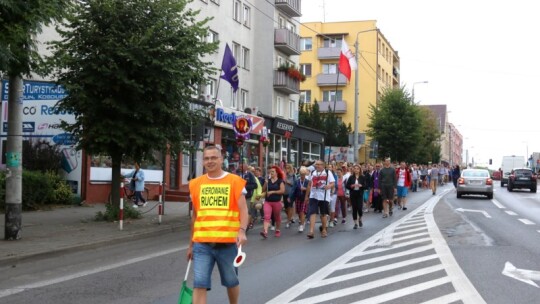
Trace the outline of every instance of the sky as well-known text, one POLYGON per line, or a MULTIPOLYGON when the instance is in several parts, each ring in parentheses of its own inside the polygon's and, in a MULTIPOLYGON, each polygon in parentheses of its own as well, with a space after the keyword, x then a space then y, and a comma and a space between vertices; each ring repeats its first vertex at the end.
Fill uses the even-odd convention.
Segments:
MULTIPOLYGON (((525 155, 540 151, 540 41, 540 19, 537 15, 540 4, 530 0, 467 0, 442 1, 424 0, 379 0, 375 1, 355 0, 302 0, 302 13, 301 22, 326 22, 368 20, 376 20, 378 27, 400 56, 401 85, 411 92, 413 83, 427 81, 427 83, 414 85, 415 101, 423 105, 447 104, 449 122, 455 125, 464 138, 464 149, 469 150, 469 163, 474 156, 475 163, 487 163, 489 159, 493 159, 493 168, 499 168, 504 155, 525 155)), ((355 47, 350 43, 351 51, 355 47)))

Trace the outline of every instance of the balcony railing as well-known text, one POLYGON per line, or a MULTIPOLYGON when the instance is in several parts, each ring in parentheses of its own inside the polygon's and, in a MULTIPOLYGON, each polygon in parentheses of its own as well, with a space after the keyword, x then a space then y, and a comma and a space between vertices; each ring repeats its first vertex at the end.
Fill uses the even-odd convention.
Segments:
POLYGON ((300 36, 288 29, 284 28, 282 29, 275 29, 274 44, 275 48, 279 50, 287 55, 300 55, 300 36))
POLYGON ((280 10, 286 14, 290 17, 300 17, 301 15, 301 0, 275 0, 275 4, 276 8, 280 10))
POLYGON ((336 59, 340 57, 340 53, 341 49, 337 47, 322 47, 318 48, 318 58, 319 60, 328 59, 336 59))
POLYGON ((344 74, 339 74, 339 76, 336 74, 318 74, 317 77, 317 85, 320 86, 334 86, 338 85, 339 86, 343 86, 347 84, 347 79, 344 74))
POLYGON ((334 101, 323 101, 318 103, 319 107, 319 112, 323 113, 327 113, 332 111, 338 114, 343 114, 347 112, 347 106, 346 101, 341 100, 337 100, 336 102, 335 100, 335 107, 334 105, 334 101))
POLYGON ((298 94, 300 93, 299 86, 299 80, 293 78, 289 76, 287 72, 275 70, 274 73, 274 80, 273 78, 274 84, 274 89, 283 93, 288 94, 298 94))

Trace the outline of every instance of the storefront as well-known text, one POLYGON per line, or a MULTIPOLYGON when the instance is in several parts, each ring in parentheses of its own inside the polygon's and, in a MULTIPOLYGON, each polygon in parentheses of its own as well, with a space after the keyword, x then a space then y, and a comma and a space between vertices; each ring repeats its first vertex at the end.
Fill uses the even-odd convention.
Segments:
POLYGON ((277 164, 283 167, 285 163, 289 163, 296 167, 300 166, 304 160, 313 160, 322 159, 324 155, 324 139, 325 133, 320 131, 299 125, 294 122, 280 118, 276 118, 265 116, 265 125, 270 131, 270 144, 268 147, 268 164, 271 165, 277 164))

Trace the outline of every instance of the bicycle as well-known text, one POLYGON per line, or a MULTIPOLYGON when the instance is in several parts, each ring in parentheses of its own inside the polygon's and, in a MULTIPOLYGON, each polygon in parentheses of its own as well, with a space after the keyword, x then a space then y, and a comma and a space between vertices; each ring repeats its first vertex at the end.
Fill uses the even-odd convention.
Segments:
MULTIPOLYGON (((130 203, 135 204, 136 199, 135 195, 135 191, 132 189, 128 180, 126 180, 125 182, 124 180, 124 185, 121 191, 123 191, 123 196, 125 200, 125 204, 127 202, 132 202, 130 203)), ((144 191, 142 191, 141 195, 144 200, 148 202, 149 194, 149 189, 146 187, 144 187, 144 191)), ((108 196, 108 203, 111 204, 112 202, 112 191, 108 196)))

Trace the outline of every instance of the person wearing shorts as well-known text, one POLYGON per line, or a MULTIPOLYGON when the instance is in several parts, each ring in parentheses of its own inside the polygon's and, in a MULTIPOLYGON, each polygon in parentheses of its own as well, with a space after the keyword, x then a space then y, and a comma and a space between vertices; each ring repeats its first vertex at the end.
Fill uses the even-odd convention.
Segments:
POLYGON ((322 224, 321 229, 321 237, 327 237, 327 217, 329 214, 329 204, 331 197, 330 191, 334 187, 335 181, 333 174, 325 169, 325 163, 321 160, 317 160, 315 163, 315 170, 312 172, 306 195, 305 201, 309 201, 310 226, 310 230, 307 236, 309 240, 314 238, 314 231, 316 215, 320 214, 322 224))
POLYGON ((207 173, 190 181, 189 188, 194 210, 191 225, 191 239, 187 252, 187 259, 193 261, 194 277, 193 303, 207 303, 207 290, 211 290, 211 278, 213 269, 216 263, 219 270, 222 285, 226 287, 229 303, 238 303, 240 290, 237 270, 233 264, 239 247, 247 242, 246 231, 248 223, 248 210, 245 196, 247 192, 245 188, 246 182, 241 176, 222 171, 223 157, 219 146, 209 146, 203 149, 203 164, 207 173))
POLYGON ((408 168, 403 160, 400 164, 400 168, 396 169, 397 191, 398 207, 403 210, 407 210, 406 203, 406 197, 408 193, 408 189, 409 189, 411 185, 412 175, 409 168, 408 168))
POLYGON ((396 192, 396 181, 395 170, 391 166, 390 158, 386 158, 384 162, 384 167, 380 170, 379 175, 379 191, 383 204, 383 218, 393 215, 393 203, 394 195, 396 192))

